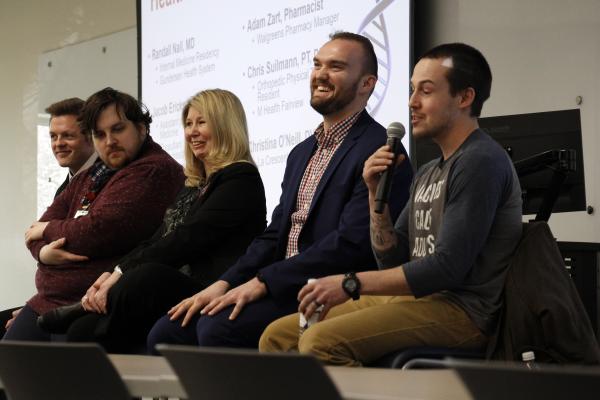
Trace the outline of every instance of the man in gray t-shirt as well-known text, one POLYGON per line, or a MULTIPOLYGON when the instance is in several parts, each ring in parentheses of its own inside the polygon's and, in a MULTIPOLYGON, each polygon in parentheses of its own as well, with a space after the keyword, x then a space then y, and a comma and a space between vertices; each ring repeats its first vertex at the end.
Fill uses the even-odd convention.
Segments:
POLYGON ((477 129, 471 133, 455 152, 446 159, 442 158, 430 162, 421 169, 414 180, 410 200, 395 225, 397 237, 408 237, 408 247, 398 246, 388 251, 376 251, 380 268, 390 268, 401 265, 412 294, 418 298, 436 293, 461 307, 480 330, 488 334, 493 328, 496 314, 501 304, 501 294, 507 265, 521 234, 521 195, 518 178, 506 152, 482 130, 477 129))
POLYGON ((386 209, 381 215, 374 211, 376 190, 381 173, 394 161, 388 146, 381 147, 365 163, 363 176, 369 190, 371 225, 371 244, 381 270, 329 276, 307 284, 299 293, 299 309, 307 318, 318 309, 322 309, 320 320, 298 337, 298 314, 274 321, 264 332, 260 342, 261 351, 298 351, 315 355, 324 362, 341 365, 359 365, 373 361, 392 351, 413 346, 436 346, 479 348, 485 345, 501 304, 501 293, 507 266, 521 235, 521 196, 518 179, 511 162, 504 150, 479 128, 477 120, 491 87, 491 72, 486 60, 479 51, 465 44, 454 43, 439 46, 426 53, 415 66, 411 80, 412 94, 410 98, 412 133, 415 137, 430 137, 441 149, 442 157, 427 164, 418 172, 413 183, 409 202, 394 225, 386 209))

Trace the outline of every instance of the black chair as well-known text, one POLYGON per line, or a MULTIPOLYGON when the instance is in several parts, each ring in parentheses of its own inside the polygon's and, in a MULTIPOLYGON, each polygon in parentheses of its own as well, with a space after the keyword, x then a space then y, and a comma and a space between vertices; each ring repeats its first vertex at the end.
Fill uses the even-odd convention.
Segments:
POLYGON ((456 360, 449 360, 449 366, 454 369, 471 395, 474 399, 501 400, 507 399, 516 400, 557 400, 568 399, 587 400, 597 399, 600 392, 600 371, 598 367, 543 365, 532 371, 521 363, 493 362, 483 363, 479 362, 456 360))
POLYGON ((0 345, 0 379, 10 400, 29 400, 50 399, 73 400, 121 400, 132 399, 123 381, 101 347, 95 344, 78 344, 2 341, 0 345))
POLYGON ((482 360, 486 357, 484 349, 477 350, 473 349, 450 348, 444 347, 423 346, 409 348, 390 353, 370 364, 369 367, 389 368, 400 369, 435 368, 448 368, 444 362, 439 362, 448 358, 472 360, 482 360))
POLYGON ((217 399, 303 400, 307 398, 316 398, 324 400, 341 400, 341 396, 331 379, 320 363, 314 357, 295 354, 263 354, 250 350, 165 345, 157 345, 157 350, 164 355, 176 373, 190 400, 217 399))

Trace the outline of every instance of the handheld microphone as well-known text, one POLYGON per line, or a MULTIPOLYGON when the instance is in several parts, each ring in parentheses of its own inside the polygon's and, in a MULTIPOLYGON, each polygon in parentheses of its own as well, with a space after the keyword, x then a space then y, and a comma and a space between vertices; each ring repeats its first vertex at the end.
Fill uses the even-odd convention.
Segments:
POLYGON ((388 200, 392 184, 394 171, 396 166, 397 158, 400 153, 401 145, 401 140, 405 134, 405 127, 399 122, 392 122, 387 129, 387 141, 386 143, 390 148, 394 155, 391 165, 383 172, 377 187, 375 202, 375 212, 379 214, 383 213, 383 211, 388 200))

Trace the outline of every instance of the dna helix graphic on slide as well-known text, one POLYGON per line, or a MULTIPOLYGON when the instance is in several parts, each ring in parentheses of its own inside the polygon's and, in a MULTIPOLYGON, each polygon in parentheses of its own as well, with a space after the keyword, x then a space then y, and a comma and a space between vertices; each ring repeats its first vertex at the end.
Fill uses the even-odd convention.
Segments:
POLYGON ((372 42, 377 56, 378 66, 378 80, 375 89, 368 102, 367 107, 367 111, 373 116, 375 116, 385 97, 388 87, 392 69, 388 34, 384 14, 384 10, 395 0, 376 0, 376 5, 366 16, 359 26, 357 33, 366 37, 372 42))

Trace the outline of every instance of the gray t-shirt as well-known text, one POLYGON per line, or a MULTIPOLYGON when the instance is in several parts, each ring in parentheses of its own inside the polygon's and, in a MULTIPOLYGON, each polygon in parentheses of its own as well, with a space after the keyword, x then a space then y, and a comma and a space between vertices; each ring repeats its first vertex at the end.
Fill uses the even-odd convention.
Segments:
POLYGON ((412 186, 410 200, 395 224, 400 246, 395 251, 378 260, 380 268, 388 268, 402 264, 408 284, 416 298, 441 292, 450 300, 463 308, 477 326, 487 334, 493 328, 497 312, 501 305, 501 294, 509 261, 520 238, 522 226, 522 209, 520 184, 512 163, 505 151, 483 131, 478 129, 472 133, 448 160, 437 159, 423 166, 417 174, 412 186))

